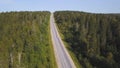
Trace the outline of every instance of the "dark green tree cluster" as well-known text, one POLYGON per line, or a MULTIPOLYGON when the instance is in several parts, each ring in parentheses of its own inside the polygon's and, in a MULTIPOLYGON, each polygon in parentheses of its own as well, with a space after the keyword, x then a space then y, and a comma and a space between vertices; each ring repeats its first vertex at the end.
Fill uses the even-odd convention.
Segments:
POLYGON ((63 39, 69 46, 69 50, 73 52, 78 60, 79 62, 79 64, 81 64, 83 68, 120 68, 120 14, 98 14, 88 13, 76 11, 56 11, 54 14, 55 20, 60 31, 63 35, 63 39))
POLYGON ((46 11, 40 12, 30 12, 24 11, 26 12, 10 12, 0 13, 0 68, 54 68, 55 64, 54 63, 53 57, 54 57, 52 50, 50 38, 49 34, 49 24, 50 12, 46 11))

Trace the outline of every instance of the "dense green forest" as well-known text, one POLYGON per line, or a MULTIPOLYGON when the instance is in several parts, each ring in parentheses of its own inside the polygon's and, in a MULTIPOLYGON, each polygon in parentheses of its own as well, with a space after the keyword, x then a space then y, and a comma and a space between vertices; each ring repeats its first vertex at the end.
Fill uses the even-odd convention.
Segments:
POLYGON ((120 68, 120 14, 100 14, 88 13, 76 11, 56 11, 54 14, 55 20, 57 24, 59 31, 63 36, 62 40, 67 43, 68 46, 67 49, 75 54, 75 56, 77 59, 79 63, 82 67, 83 68, 120 68))
POLYGON ((10 12, 0 13, 0 68, 56 68, 55 60, 54 58, 54 54, 51 43, 49 25, 50 16, 50 12, 46 11, 40 12, 30 12, 24 11, 26 12, 10 12))

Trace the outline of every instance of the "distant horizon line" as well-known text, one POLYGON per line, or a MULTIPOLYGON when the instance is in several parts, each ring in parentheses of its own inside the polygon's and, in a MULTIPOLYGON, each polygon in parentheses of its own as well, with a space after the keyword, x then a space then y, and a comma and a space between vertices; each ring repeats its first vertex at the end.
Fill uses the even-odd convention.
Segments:
POLYGON ((57 11, 75 11, 80 12, 91 13, 104 14, 120 14, 120 11, 119 13, 117 12, 91 12, 93 11, 89 12, 91 11, 86 11, 74 10, 57 10, 53 11, 47 10, 9 10, 7 11, 0 11, 0 13, 15 12, 35 12, 39 11, 37 12, 42 11, 40 12, 44 11, 48 11, 52 13, 56 12, 57 11))

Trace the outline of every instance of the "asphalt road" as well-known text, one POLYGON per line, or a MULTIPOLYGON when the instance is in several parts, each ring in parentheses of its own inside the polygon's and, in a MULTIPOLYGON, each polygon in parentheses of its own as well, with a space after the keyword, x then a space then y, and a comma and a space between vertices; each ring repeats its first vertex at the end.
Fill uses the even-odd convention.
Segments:
POLYGON ((76 68, 75 63, 74 65, 73 61, 67 51, 61 39, 57 30, 56 25, 55 23, 53 14, 51 14, 50 21, 50 27, 52 39, 54 49, 56 61, 58 66, 58 68, 76 68))

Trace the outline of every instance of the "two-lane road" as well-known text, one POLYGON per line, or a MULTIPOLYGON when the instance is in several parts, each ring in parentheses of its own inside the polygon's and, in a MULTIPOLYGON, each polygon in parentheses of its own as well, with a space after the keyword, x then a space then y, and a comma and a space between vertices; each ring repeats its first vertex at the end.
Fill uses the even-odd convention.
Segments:
POLYGON ((62 42, 56 27, 53 14, 51 14, 50 21, 51 34, 52 38, 53 45, 55 54, 56 61, 58 66, 58 68, 76 68, 75 65, 72 60, 65 47, 63 43, 64 42, 62 42))

